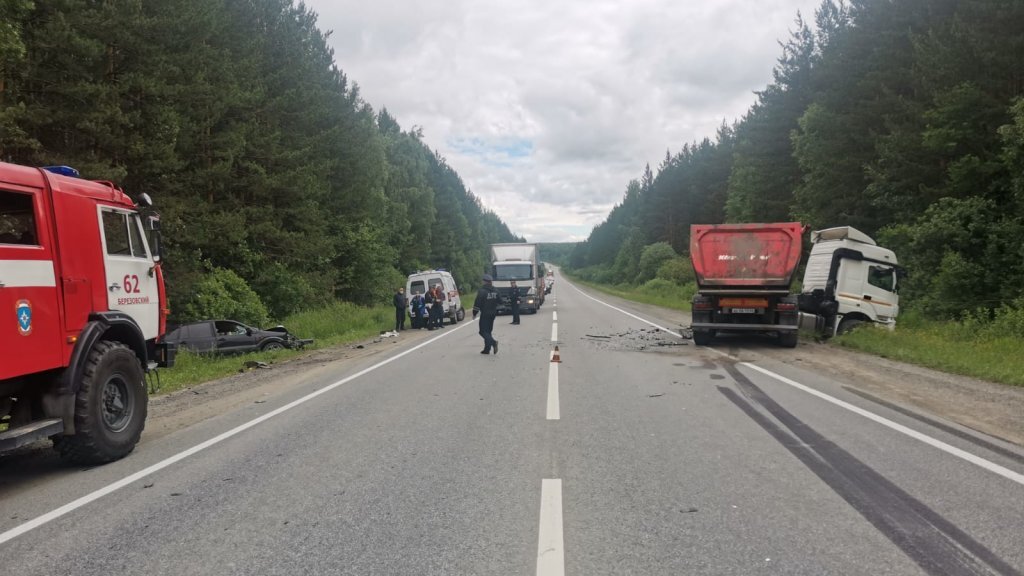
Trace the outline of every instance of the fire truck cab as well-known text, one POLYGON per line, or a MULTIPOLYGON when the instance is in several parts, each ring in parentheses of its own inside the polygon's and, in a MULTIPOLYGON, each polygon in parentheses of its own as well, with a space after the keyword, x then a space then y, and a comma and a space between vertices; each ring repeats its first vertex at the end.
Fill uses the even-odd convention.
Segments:
POLYGON ((148 410, 145 374, 158 366, 173 365, 175 348, 159 341, 166 327, 167 306, 159 252, 159 219, 145 194, 137 204, 112 183, 84 180, 66 166, 43 169, 0 163, 0 425, 0 453, 49 436, 62 456, 77 462, 94 463, 113 461, 128 454, 139 440, 148 410))

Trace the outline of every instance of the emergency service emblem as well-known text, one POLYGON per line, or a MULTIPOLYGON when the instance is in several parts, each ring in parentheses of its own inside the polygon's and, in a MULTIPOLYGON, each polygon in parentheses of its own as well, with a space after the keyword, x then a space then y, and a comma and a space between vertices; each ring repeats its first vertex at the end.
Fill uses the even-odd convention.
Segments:
POLYGON ((31 334, 32 330, 32 310, 30 301, 26 300, 20 300, 16 302, 16 313, 19 333, 23 336, 27 336, 31 334))

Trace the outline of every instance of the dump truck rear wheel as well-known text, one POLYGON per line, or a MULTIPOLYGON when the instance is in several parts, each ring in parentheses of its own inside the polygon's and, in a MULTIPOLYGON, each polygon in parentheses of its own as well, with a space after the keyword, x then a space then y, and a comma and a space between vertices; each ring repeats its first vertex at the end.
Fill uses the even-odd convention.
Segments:
POLYGON ((705 346, 710 345, 713 338, 713 334, 709 331, 702 331, 704 330, 696 331, 696 329, 693 333, 693 340, 696 345, 705 346))
POLYGON ((789 348, 795 348, 798 343, 799 337, 798 333, 794 331, 795 332, 783 332, 779 334, 779 344, 784 347, 789 348))

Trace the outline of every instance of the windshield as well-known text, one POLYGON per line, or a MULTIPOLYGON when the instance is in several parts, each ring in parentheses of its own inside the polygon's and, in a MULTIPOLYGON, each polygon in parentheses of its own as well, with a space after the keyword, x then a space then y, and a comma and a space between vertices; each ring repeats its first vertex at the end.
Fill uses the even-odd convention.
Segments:
POLYGON ((533 278, 532 273, 532 266, 529 264, 496 264, 494 267, 494 280, 529 280, 533 278))

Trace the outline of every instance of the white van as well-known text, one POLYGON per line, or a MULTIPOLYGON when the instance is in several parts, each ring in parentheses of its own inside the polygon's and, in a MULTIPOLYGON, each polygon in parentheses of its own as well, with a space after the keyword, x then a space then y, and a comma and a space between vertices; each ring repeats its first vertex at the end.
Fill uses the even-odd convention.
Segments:
POLYGON ((431 270, 419 272, 409 275, 407 279, 406 292, 410 304, 409 308, 411 316, 411 304, 413 297, 417 293, 421 295, 425 294, 427 290, 432 288, 440 283, 445 294, 446 298, 443 304, 444 316, 450 319, 452 324, 463 320, 465 316, 465 311, 461 303, 460 295, 454 279, 450 273, 444 270, 431 270))

